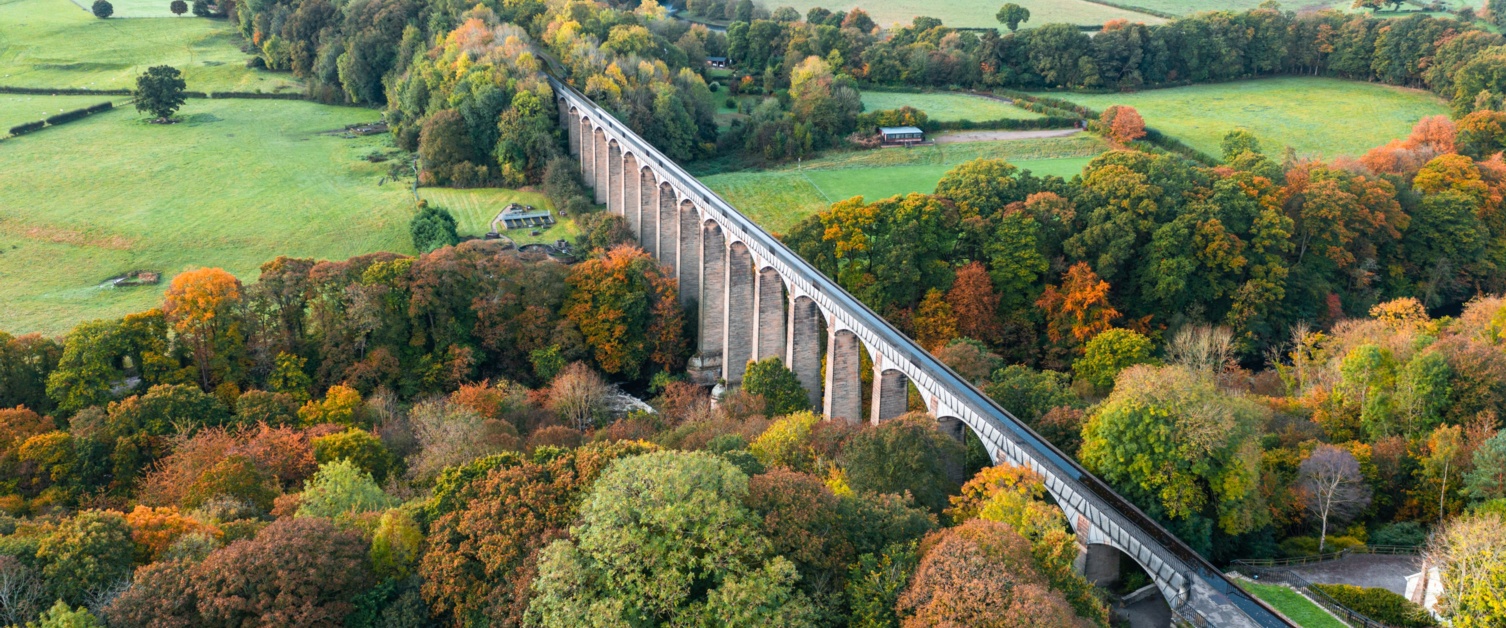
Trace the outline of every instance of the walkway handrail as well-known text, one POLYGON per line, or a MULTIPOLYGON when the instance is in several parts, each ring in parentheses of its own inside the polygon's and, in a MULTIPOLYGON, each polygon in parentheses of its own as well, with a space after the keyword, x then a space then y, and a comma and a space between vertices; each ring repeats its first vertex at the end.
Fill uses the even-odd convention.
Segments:
POLYGON ((548 80, 556 90, 569 96, 580 108, 589 110, 600 123, 613 128, 624 141, 631 139, 643 158, 658 165, 663 173, 672 177, 687 190, 693 192, 703 206, 716 208, 755 244, 763 248, 802 275, 799 279, 810 284, 809 288, 834 302, 920 370, 944 387, 993 427, 1033 453, 1035 462, 1087 489, 1084 499, 1095 498, 1103 503, 1102 513, 1122 519, 1114 523, 1125 529, 1134 530, 1155 541, 1217 592, 1226 596, 1251 620, 1263 626, 1282 627, 1291 625, 1262 601, 1242 589, 1204 558, 1156 522, 975 387, 840 287, 834 281, 753 222, 694 177, 688 174, 608 112, 551 74, 548 80))
POLYGON ((1269 569, 1305 565, 1341 559, 1352 554, 1397 555, 1418 555, 1422 549, 1418 546, 1384 545, 1366 545, 1353 548, 1348 548, 1333 552, 1304 556, 1257 559, 1238 559, 1231 561, 1231 566, 1249 568, 1255 570, 1269 569))

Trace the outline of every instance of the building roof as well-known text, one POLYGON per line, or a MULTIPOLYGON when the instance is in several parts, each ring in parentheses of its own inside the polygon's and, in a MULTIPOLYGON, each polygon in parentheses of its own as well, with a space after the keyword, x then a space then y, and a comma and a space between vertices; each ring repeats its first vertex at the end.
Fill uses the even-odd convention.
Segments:
POLYGON ((923 134, 922 130, 913 126, 904 126, 902 127, 882 127, 879 129, 881 133, 886 135, 899 134, 923 134))

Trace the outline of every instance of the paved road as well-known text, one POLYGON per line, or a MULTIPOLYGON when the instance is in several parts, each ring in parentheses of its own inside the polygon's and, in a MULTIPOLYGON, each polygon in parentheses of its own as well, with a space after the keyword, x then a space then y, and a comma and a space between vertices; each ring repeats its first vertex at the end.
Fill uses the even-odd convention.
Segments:
POLYGON ((1126 622, 1132 628, 1169 628, 1171 624, 1171 610, 1162 596, 1157 594, 1127 606, 1113 608, 1114 620, 1126 622))
POLYGON ((1337 560, 1295 567, 1290 570, 1313 583, 1328 584, 1347 584, 1366 587, 1380 587, 1405 596, 1406 577, 1419 571, 1418 562, 1420 557, 1413 555, 1387 555, 1353 554, 1337 560))
POLYGON ((1056 130, 1034 130, 1024 131, 990 130, 961 131, 949 132, 933 136, 935 143, 952 143, 1032 139, 1064 137, 1080 133, 1081 129, 1058 129, 1056 130))

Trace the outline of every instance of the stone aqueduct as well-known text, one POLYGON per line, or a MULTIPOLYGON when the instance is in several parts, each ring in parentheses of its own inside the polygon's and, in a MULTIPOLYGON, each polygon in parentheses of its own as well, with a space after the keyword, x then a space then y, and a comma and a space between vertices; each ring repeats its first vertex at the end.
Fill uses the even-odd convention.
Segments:
POLYGON ((776 356, 795 373, 816 405, 831 419, 882 421, 905 413, 912 382, 943 427, 959 434, 964 425, 978 436, 994 461, 1031 467, 1044 478, 1048 490, 1076 530, 1091 562, 1099 549, 1128 556, 1143 568, 1176 613, 1197 626, 1288 626, 1277 614, 1230 582, 1223 574, 1113 491, 894 328, 582 94, 552 78, 562 127, 568 130, 570 153, 579 157, 583 176, 598 203, 623 216, 643 247, 678 278, 682 302, 698 311, 698 352, 691 364, 734 386, 741 382, 747 362, 776 356), (863 408, 859 343, 871 357, 873 367, 871 407, 863 408), (823 382, 822 352, 828 361, 823 382))

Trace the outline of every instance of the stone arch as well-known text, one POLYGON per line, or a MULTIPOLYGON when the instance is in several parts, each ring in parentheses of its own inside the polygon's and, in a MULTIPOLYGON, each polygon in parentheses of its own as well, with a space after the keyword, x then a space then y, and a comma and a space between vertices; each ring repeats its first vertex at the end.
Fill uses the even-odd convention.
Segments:
POLYGON ((579 150, 581 162, 582 179, 584 184, 587 188, 594 188, 596 181, 595 168, 596 164, 595 153, 596 144, 594 138, 595 128, 589 117, 583 115, 579 121, 578 130, 580 145, 579 150))
POLYGON ((671 269, 670 276, 677 276, 679 244, 678 232, 679 220, 677 213, 678 207, 678 192, 668 181, 660 183, 658 190, 658 203, 656 209, 658 216, 657 222, 659 229, 656 248, 654 252, 661 264, 671 269))
POLYGON ((742 241, 732 241, 728 247, 726 281, 726 315, 723 370, 728 387, 734 387, 740 385, 753 351, 754 329, 756 318, 754 307, 755 282, 753 258, 747 246, 742 241))
POLYGON ((756 312, 757 316, 754 360, 761 360, 773 357, 788 365, 786 353, 787 329, 786 301, 784 280, 777 270, 771 266, 766 266, 757 271, 756 312))
POLYGON ((700 245, 701 239, 701 221, 699 209, 688 198, 680 201, 678 208, 678 274, 681 303, 688 306, 698 302, 702 270, 700 245))
POLYGON ((833 420, 843 420, 853 423, 861 422, 863 417, 860 363, 860 341, 856 333, 846 329, 838 329, 833 327, 829 333, 826 371, 824 413, 833 420))
POLYGON ((821 360, 826 336, 823 332, 825 321, 815 301, 807 296, 801 295, 794 298, 789 306, 788 341, 788 356, 786 363, 806 390, 812 408, 820 408, 822 403, 822 385, 821 360))

